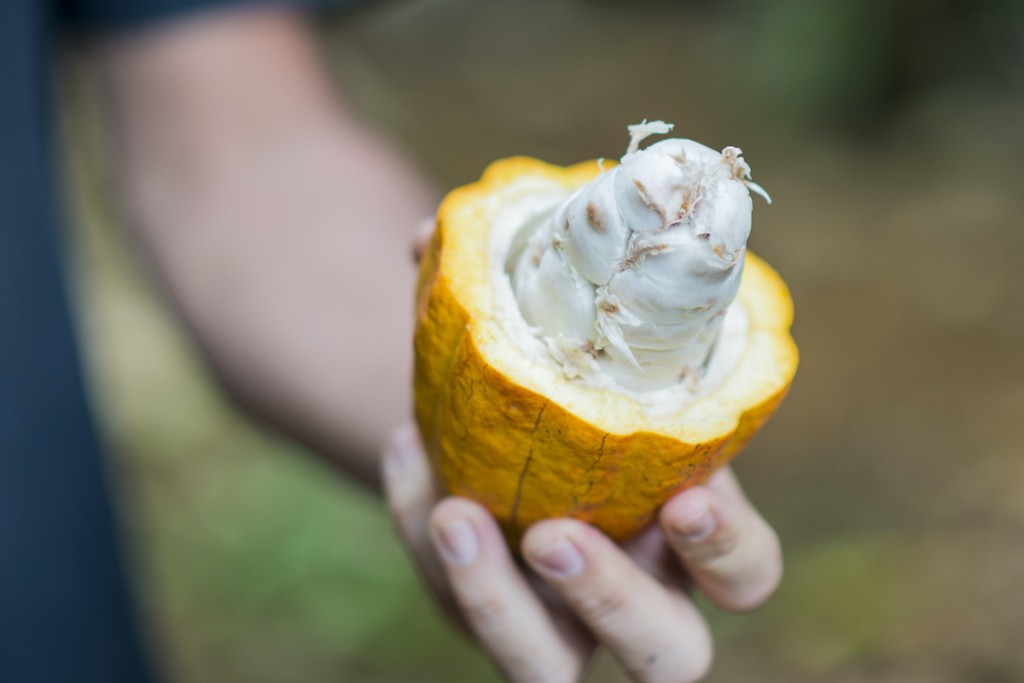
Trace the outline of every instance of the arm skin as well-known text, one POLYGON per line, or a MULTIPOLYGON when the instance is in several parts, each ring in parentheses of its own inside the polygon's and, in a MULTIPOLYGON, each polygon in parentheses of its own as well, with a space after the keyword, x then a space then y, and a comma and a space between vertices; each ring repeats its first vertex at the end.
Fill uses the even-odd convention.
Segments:
POLYGON ((96 42, 101 83, 112 124, 115 163, 127 221, 170 299, 228 392, 249 412, 312 448, 348 473, 375 487, 379 484, 378 451, 390 431, 411 413, 411 352, 414 267, 408 251, 413 227, 437 205, 431 192, 400 156, 347 113, 324 74, 303 21, 281 10, 247 10, 205 15, 96 42))

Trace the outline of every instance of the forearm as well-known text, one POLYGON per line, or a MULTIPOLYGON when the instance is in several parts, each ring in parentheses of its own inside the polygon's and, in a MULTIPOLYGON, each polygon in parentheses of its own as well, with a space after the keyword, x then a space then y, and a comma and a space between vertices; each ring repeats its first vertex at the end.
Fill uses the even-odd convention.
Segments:
POLYGON ((101 68, 115 122, 118 166, 128 218, 172 301, 230 392, 249 410, 305 442, 363 480, 376 481, 376 449, 388 430, 409 414, 413 270, 409 256, 410 228, 432 208, 428 191, 396 154, 342 112, 321 74, 306 33, 296 20, 270 13, 209 18, 107 43, 100 49, 101 68))

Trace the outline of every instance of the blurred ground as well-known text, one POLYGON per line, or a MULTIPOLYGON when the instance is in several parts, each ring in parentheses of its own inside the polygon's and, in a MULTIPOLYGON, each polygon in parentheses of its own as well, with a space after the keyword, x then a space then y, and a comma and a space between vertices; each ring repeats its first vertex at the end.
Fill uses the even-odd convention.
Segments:
MULTIPOLYGON (((355 109, 410 150, 442 189, 474 179, 489 161, 508 154, 532 154, 558 163, 622 154, 626 125, 646 117, 675 121, 677 133, 715 146, 740 145, 775 205, 756 204, 752 247, 781 271, 794 292, 802 367, 781 413, 736 464, 749 492, 784 540, 788 574, 778 597, 754 616, 728 617, 709 609, 719 647, 712 681, 999 683, 1024 680, 1024 581, 1024 241, 1020 154, 1024 149, 1024 62, 1012 28, 1024 25, 1019 3, 727 2, 712 10, 691 2, 436 2, 388 4, 323 24, 324 48, 355 109)), ((226 406, 130 260, 112 214, 86 91, 73 87, 69 125, 82 291, 96 393, 112 444, 155 641, 173 680, 206 683, 302 681, 496 681, 488 665, 445 626, 421 592, 378 504, 289 446, 259 433, 226 406)), ((591 677, 596 681, 620 680, 607 662, 591 677)))

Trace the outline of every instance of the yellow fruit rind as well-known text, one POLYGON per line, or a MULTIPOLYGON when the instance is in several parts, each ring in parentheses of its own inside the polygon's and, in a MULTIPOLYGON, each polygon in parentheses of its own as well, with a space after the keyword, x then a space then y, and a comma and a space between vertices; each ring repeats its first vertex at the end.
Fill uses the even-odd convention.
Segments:
MULTIPOLYGON (((445 261, 449 240, 470 239, 467 225, 485 219, 484 209, 504 185, 531 173, 573 188, 592 178, 598 170, 593 161, 563 169, 523 157, 493 163, 478 182, 453 191, 439 208, 438 227, 420 267, 415 354, 416 418, 433 464, 448 492, 479 501, 495 516, 513 545, 529 525, 542 519, 568 515, 592 523, 615 539, 625 539, 651 522, 659 506, 677 491, 704 480, 714 468, 734 457, 778 407, 788 388, 797 364, 796 348, 788 334, 793 308, 784 283, 764 262, 749 254, 746 268, 757 273, 760 309, 750 312, 752 334, 772 334, 777 363, 783 364, 785 380, 738 411, 733 422, 713 436, 694 444, 647 430, 626 434, 610 433, 502 374, 487 360, 474 333, 474 317, 459 298, 461 279, 468 276, 445 261)), ((487 261, 487 244, 480 244, 478 258, 487 261)))

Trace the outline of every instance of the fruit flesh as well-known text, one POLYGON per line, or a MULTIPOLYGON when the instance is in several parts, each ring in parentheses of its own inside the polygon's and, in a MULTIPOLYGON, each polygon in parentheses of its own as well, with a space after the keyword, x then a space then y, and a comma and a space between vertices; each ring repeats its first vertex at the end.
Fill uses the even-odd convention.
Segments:
POLYGON ((606 373, 622 388, 646 392, 686 381, 693 387, 703 375, 729 307, 738 291, 751 224, 750 171, 737 148, 728 147, 720 153, 691 140, 667 139, 640 151, 639 144, 648 134, 669 132, 671 126, 660 121, 631 126, 632 142, 621 164, 581 187, 530 234, 528 243, 516 253, 509 269, 520 310, 570 378, 606 373))

